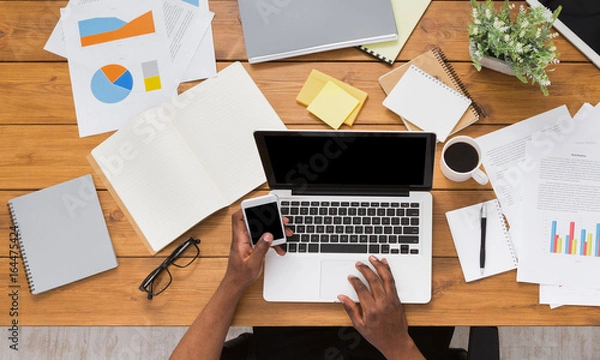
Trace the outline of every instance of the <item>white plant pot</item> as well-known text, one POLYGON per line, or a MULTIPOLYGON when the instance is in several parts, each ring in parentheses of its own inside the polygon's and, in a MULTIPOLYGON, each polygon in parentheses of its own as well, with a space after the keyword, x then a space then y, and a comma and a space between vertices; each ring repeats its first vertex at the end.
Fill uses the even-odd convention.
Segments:
MULTIPOLYGON (((511 76, 515 76, 514 72, 506 62, 497 58, 488 55, 484 55, 480 62, 482 67, 483 67, 511 76)), ((469 49, 469 53, 472 55, 475 49, 474 45, 470 42, 469 49)))
POLYGON ((510 76, 515 76, 514 72, 506 62, 502 60, 489 56, 485 55, 481 60, 481 66, 510 76))

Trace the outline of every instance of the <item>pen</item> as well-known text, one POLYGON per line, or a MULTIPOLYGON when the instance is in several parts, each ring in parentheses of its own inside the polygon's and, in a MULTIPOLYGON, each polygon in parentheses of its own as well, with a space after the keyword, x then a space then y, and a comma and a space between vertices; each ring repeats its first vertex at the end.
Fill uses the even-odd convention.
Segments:
POLYGON ((487 220, 486 207, 484 202, 481 208, 480 219, 481 229, 481 233, 480 256, 480 267, 481 275, 483 275, 485 266, 486 250, 485 248, 486 244, 486 232, 487 220))

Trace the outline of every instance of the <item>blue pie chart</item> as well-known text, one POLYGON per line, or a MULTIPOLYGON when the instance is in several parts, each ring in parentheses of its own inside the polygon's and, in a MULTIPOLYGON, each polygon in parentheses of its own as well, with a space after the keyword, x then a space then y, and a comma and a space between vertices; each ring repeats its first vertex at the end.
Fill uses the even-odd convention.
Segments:
POLYGON ((121 65, 113 64, 112 64, 101 67, 93 76, 91 82, 91 89, 92 93, 96 99, 103 103, 110 104, 119 103, 129 96, 133 88, 133 77, 130 71, 121 65))

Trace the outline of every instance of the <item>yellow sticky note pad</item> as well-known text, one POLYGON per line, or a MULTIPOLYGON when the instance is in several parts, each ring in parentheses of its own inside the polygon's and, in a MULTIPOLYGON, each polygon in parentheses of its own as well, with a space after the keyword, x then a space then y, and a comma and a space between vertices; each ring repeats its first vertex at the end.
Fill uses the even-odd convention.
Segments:
POLYGON ((360 102, 359 103, 349 116, 344 121, 345 124, 351 126, 355 121, 367 98, 368 94, 367 93, 348 84, 323 73, 317 70, 312 70, 312 71, 296 99, 297 102, 305 106, 309 106, 328 82, 332 82, 360 102))
POLYGON ((359 105, 359 101, 339 86, 330 81, 323 86, 321 90, 312 101, 308 107, 308 111, 312 113, 334 129, 338 129, 355 109, 359 105))

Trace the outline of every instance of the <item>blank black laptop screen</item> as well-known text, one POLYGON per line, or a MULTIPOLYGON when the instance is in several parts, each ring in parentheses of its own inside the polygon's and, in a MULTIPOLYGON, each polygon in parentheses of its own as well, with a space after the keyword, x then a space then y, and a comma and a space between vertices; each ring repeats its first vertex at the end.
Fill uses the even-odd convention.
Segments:
POLYGON ((540 0, 540 3, 553 11, 559 6, 563 7, 561 12, 558 17, 565 25, 598 54, 600 54, 600 0, 540 0))
POLYGON ((262 132, 258 131, 255 135, 267 177, 271 188, 299 188, 335 190, 337 188, 391 191, 395 189, 427 190, 431 188, 432 182, 433 159, 435 155, 435 135, 425 133, 385 132, 332 132, 306 131, 262 132))

